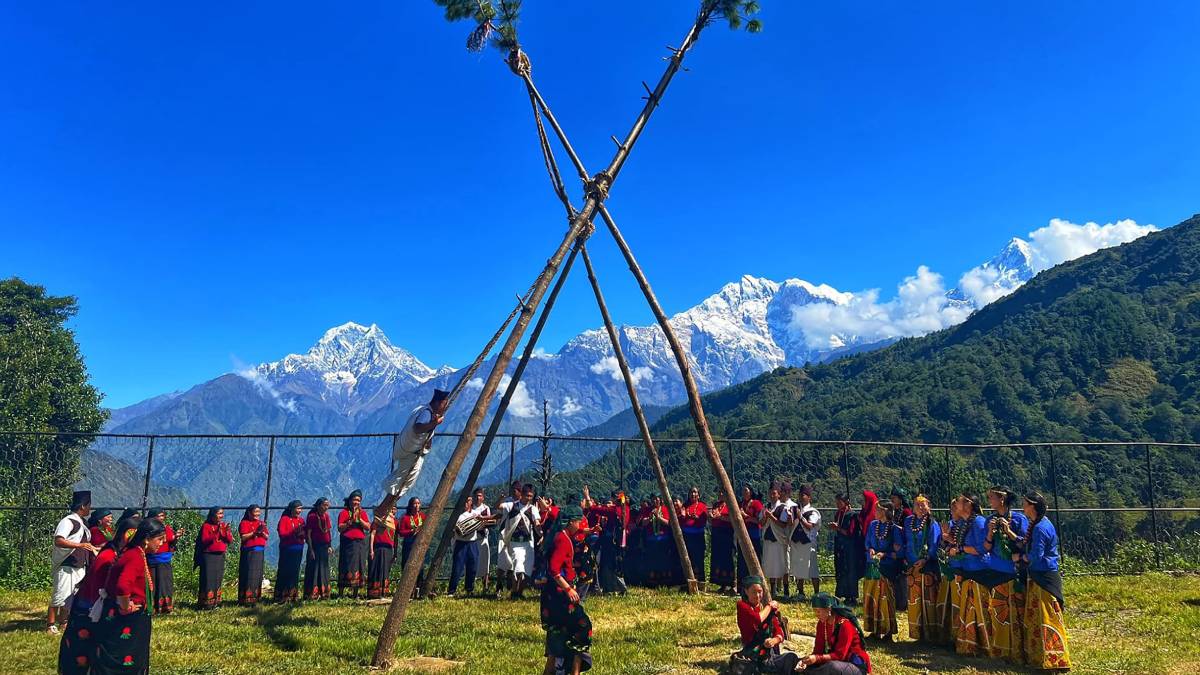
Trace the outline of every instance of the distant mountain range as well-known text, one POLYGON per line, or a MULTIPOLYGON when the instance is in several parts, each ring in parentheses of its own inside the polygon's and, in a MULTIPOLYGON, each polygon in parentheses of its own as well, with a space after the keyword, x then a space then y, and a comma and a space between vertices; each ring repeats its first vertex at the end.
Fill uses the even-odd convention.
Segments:
MULTIPOLYGON (((107 431, 121 433, 254 434, 314 434, 389 433, 399 431, 413 408, 428 400, 433 387, 450 388, 462 375, 452 367, 433 368, 389 340, 380 327, 348 323, 330 329, 304 354, 294 354, 114 411, 107 431)), ((878 311, 862 305, 862 296, 794 278, 779 282, 747 275, 670 320, 692 361, 694 374, 703 392, 716 391, 778 368, 822 362, 888 345, 899 338, 945 326, 909 321, 902 306, 896 320, 859 330, 866 322, 854 314, 878 311), (832 320, 846 313, 853 321, 832 320), (829 324, 814 328, 814 319, 829 324)), ((530 362, 501 429, 513 433, 540 433, 542 401, 547 399, 554 431, 563 437, 604 423, 628 407, 627 397, 605 331, 594 328, 577 335, 554 354, 540 353, 530 362)), ((194 503, 251 501, 264 492, 265 441, 234 445, 232 441, 162 443, 156 454, 155 483, 184 492, 194 503)), ((358 485, 373 493, 387 466, 388 439, 290 443, 288 449, 277 448, 273 502, 297 497, 307 502, 320 495, 340 496, 358 485)), ((1015 237, 998 255, 963 276, 974 280, 972 288, 954 288, 921 302, 936 305, 937 321, 960 321, 977 308, 981 298, 994 299, 1010 292, 1034 276, 1034 255, 1028 242, 1015 237)), ((644 404, 669 407, 685 399, 673 357, 658 326, 621 326, 619 334, 644 404)), ((430 495, 454 443, 444 437, 435 444, 414 493, 430 495)), ((465 396, 449 413, 443 429, 461 430, 471 406, 471 393, 481 382, 468 382, 465 396)), ((101 450, 136 466, 145 462, 142 448, 126 445, 101 450)), ((495 452, 484 469, 490 479, 507 474, 508 452, 495 452)), ((591 459, 584 448, 572 464, 591 459)), ((491 360, 479 371, 481 378, 490 370, 491 360)))

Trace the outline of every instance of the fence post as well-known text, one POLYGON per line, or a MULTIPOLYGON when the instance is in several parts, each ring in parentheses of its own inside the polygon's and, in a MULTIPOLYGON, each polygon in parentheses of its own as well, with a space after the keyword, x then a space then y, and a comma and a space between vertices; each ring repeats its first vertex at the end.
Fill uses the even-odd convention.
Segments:
POLYGON ((731 484, 735 483, 736 480, 734 443, 732 439, 728 439, 727 442, 728 448, 727 448, 729 460, 729 472, 731 484))
POLYGON ((263 511, 264 509, 264 521, 270 512, 271 492, 271 488, 273 469, 273 461, 275 452, 276 438, 273 434, 269 439, 268 457, 267 466, 265 491, 263 511))
POLYGON ((141 502, 141 506, 143 510, 148 508, 148 494, 150 485, 154 451, 156 436, 150 436, 149 439, 145 478, 144 480, 143 491, 141 502))
POLYGON ((1161 571, 1163 567, 1161 552, 1161 543, 1160 539, 1154 483, 1153 476, 1151 452, 1151 447, 1148 443, 1145 447, 1146 455, 1146 472, 1151 519, 1156 568, 1161 571))
POLYGON ((948 504, 954 498, 952 474, 951 469, 951 458, 950 447, 946 446, 944 449, 945 473, 945 478, 946 500, 944 503, 948 504))
POLYGON ((510 434, 510 459, 508 477, 508 486, 511 486, 514 479, 515 461, 515 436, 510 434))
POLYGON ((842 463, 842 469, 844 480, 845 495, 849 500, 851 495, 850 486, 849 470, 848 461, 848 444, 844 440, 842 443, 843 452, 842 463))
POLYGON ((26 558, 26 553, 29 546, 29 530, 32 505, 35 493, 35 481, 37 473, 37 466, 39 459, 40 436, 29 436, 33 445, 32 456, 29 467, 29 474, 22 529, 19 557, 20 566, 24 569, 26 558))
POLYGON ((626 479, 625 456, 625 441, 621 439, 618 443, 619 475, 619 480, 618 484, 619 488, 622 492, 626 492, 626 479))
POLYGON ((1057 450, 1055 445, 1048 446, 1050 451, 1051 469, 1051 482, 1053 493, 1053 501, 1054 505, 1056 530, 1059 537, 1059 554, 1065 558, 1065 541, 1064 534, 1066 527, 1062 520, 1059 502, 1059 494, 1058 475, 1056 459, 1057 450))

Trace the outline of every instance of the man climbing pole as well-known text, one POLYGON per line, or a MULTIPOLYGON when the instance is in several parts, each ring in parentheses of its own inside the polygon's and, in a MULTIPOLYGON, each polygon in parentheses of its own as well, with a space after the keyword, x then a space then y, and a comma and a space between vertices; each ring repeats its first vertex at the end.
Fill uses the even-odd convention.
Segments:
POLYGON ((450 402, 450 392, 435 389, 429 402, 414 409, 407 420, 401 433, 394 437, 391 460, 391 472, 383 483, 385 497, 375 511, 376 516, 387 513, 397 500, 411 489, 420 474, 424 458, 430 451, 435 430, 443 421, 450 402))

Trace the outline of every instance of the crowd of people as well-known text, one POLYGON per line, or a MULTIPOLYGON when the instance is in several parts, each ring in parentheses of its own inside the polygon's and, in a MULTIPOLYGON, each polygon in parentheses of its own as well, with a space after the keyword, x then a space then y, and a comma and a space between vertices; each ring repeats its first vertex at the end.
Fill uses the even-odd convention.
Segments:
MULTIPOLYGON (((950 519, 939 523, 924 495, 910 501, 903 490, 894 488, 885 503, 866 490, 857 508, 841 493, 832 520, 823 524, 809 485, 795 490, 786 482, 771 484, 766 503, 747 485, 734 508, 745 522, 765 578, 755 577, 736 548, 730 506, 719 496, 707 505, 696 487, 669 506, 656 494, 634 503, 620 490, 598 500, 585 485, 580 499, 556 500, 516 481, 502 499, 490 504, 482 488, 467 498, 456 524, 448 593, 520 599, 528 591, 540 594, 548 672, 579 672, 590 667, 591 625, 583 605, 590 593, 624 594, 629 586, 686 586, 688 573, 716 593, 739 594, 738 616, 745 656, 769 671, 822 667, 831 653, 859 670, 830 666, 824 672, 869 672, 864 638, 892 641, 906 619, 909 639, 948 646, 962 654, 988 656, 1048 669, 1069 668, 1057 538, 1043 498, 1035 492, 1023 497, 1000 485, 987 491, 989 517, 977 496, 962 493, 950 503, 950 519), (780 650, 778 600, 807 602, 806 583, 811 584, 819 631, 830 631, 813 656, 791 658, 780 650), (832 537, 835 592, 822 594, 818 561, 822 530, 832 537), (669 524, 676 517, 691 567, 685 570, 669 524)), ((54 535, 55 584, 48 618, 53 633, 60 619, 69 616, 59 655, 61 673, 143 672, 149 661, 150 615, 174 610, 173 556, 185 531, 172 529, 164 509, 127 510, 117 518, 105 510, 91 511, 89 494, 80 492, 54 535)), ((335 519, 328 499, 319 499, 303 514, 301 501, 290 502, 275 525, 278 559, 272 597, 279 602, 323 600, 332 596, 330 568, 337 533, 336 587, 339 597, 388 597, 395 563, 406 564, 416 536, 428 522, 419 499, 411 498, 400 515, 395 507, 373 515, 363 509, 360 490, 348 495, 335 519)), ((193 563, 200 573, 195 607, 208 611, 220 606, 227 552, 238 543, 238 605, 251 606, 262 600, 265 550, 273 536, 259 506, 250 506, 236 525, 225 521, 223 508, 211 508, 195 536, 193 563)))

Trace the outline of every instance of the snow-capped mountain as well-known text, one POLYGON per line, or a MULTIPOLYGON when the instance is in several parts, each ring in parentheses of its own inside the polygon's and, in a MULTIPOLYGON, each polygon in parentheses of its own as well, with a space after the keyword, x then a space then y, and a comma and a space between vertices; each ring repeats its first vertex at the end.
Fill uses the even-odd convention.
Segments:
POLYGON ((431 379, 441 371, 435 371, 409 352, 392 344, 376 324, 367 327, 351 322, 330 329, 304 354, 290 354, 278 361, 262 364, 244 375, 269 387, 285 402, 298 397, 310 397, 323 401, 339 412, 352 417, 375 410, 388 404, 400 393, 431 379))

